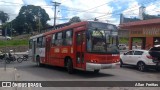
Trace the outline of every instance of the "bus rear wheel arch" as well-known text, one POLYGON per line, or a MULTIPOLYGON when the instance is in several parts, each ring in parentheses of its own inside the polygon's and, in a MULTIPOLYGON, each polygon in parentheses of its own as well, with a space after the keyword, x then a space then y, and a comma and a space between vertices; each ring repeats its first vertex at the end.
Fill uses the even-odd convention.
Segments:
POLYGON ((65 63, 64 63, 66 68, 67 68, 68 73, 71 74, 74 72, 72 59, 70 57, 66 57, 68 58, 65 58, 65 63))

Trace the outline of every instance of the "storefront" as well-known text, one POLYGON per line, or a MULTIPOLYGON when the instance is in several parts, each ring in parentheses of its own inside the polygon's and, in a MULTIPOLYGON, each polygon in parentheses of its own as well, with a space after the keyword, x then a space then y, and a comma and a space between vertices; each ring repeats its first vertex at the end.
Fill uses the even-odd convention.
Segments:
POLYGON ((146 49, 146 50, 156 45, 160 45, 160 19, 151 19, 149 20, 144 20, 132 22, 124 23, 120 24, 120 28, 122 29, 126 29, 129 30, 129 49, 131 50, 135 44, 137 43, 133 42, 134 37, 135 38, 141 39, 141 44, 140 42, 141 49, 146 49))

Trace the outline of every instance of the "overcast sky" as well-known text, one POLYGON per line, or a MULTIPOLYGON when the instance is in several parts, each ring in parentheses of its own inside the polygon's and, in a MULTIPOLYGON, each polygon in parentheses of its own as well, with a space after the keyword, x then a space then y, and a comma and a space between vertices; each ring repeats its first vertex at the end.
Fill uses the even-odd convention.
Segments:
POLYGON ((78 16, 83 20, 94 20, 94 18, 96 18, 100 20, 100 21, 112 23, 118 25, 119 23, 119 18, 121 13, 122 13, 127 17, 138 17, 139 9, 139 7, 143 5, 144 6, 146 7, 146 12, 147 14, 156 15, 160 13, 160 1, 158 0, 0 0, 0 11, 4 11, 4 12, 9 14, 10 18, 10 21, 14 19, 18 14, 20 9, 23 5, 33 5, 40 6, 44 9, 46 10, 51 19, 51 20, 47 22, 52 25, 53 25, 54 9, 52 1, 54 2, 55 1, 61 3, 57 8, 57 24, 63 23, 69 21, 69 19, 73 17, 74 16, 78 16))

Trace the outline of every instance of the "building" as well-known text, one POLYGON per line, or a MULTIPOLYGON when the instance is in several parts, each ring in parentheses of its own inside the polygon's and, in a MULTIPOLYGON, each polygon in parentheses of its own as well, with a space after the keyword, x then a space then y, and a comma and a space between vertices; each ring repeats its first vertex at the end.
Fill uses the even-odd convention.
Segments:
POLYGON ((143 6, 139 7, 139 18, 140 20, 144 20, 145 9, 147 9, 143 6))
POLYGON ((120 29, 119 28, 118 33, 119 38, 128 38, 129 36, 129 31, 125 29, 120 29))
POLYGON ((136 38, 140 38, 142 41, 141 45, 141 49, 148 49, 154 46, 155 45, 160 45, 160 18, 155 18, 157 19, 151 19, 138 21, 123 23, 122 23, 118 26, 122 29, 128 30, 129 32, 129 48, 131 51, 133 44, 134 46, 133 39, 136 38))

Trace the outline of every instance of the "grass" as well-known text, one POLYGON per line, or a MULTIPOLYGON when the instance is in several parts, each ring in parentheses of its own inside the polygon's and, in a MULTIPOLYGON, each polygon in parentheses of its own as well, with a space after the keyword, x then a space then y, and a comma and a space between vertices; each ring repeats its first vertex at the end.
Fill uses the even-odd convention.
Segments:
MULTIPOLYGON (((128 44, 129 42, 129 38, 119 38, 119 43, 122 44, 128 44)), ((133 42, 138 42, 138 43, 142 42, 140 38, 135 38, 134 37, 133 42)))
MULTIPOLYGON (((28 45, 28 39, 19 39, 15 40, 5 40, 7 41, 3 40, 0 40, 0 47, 2 47, 6 45, 7 46, 21 46, 28 45)), ((119 43, 128 44, 129 40, 128 38, 120 38, 120 39, 119 43)), ((137 38, 136 38, 132 41, 137 42, 141 42, 141 40, 137 38)))
POLYGON ((21 46, 28 45, 28 40, 26 39, 22 39, 20 40, 6 40, 6 41, 4 40, 0 40, 0 47, 7 46, 21 46))
POLYGON ((129 42, 129 39, 127 38, 119 38, 119 43, 125 44, 129 42))

